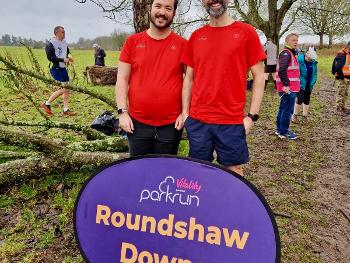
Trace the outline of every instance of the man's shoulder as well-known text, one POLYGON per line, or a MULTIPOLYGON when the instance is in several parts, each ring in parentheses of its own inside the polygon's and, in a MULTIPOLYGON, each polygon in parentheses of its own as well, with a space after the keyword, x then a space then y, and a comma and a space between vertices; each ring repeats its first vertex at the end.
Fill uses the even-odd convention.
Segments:
POLYGON ((126 41, 136 41, 145 36, 146 31, 142 31, 142 32, 135 33, 130 35, 126 38, 126 41))
POLYGON ((172 35, 175 40, 182 43, 186 43, 187 41, 185 38, 176 33, 177 32, 172 31, 172 35))

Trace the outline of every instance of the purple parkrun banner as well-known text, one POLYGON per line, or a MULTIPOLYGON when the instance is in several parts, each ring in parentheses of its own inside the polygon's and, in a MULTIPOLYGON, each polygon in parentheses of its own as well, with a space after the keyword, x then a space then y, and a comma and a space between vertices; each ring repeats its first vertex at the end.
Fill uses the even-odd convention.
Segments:
POLYGON ((75 236, 84 259, 92 263, 108 263, 112 262, 131 263, 137 262, 151 263, 281 263, 279 234, 272 212, 264 198, 252 184, 238 175, 216 165, 187 158, 167 156, 146 156, 144 157, 127 159, 113 163, 98 172, 84 185, 75 204, 74 221, 75 236))

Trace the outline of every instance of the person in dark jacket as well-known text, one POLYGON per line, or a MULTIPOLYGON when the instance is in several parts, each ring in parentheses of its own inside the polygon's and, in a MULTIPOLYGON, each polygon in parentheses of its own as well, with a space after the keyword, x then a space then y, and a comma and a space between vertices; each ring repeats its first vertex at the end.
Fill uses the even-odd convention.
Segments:
POLYGON ((277 88, 280 98, 280 103, 278 113, 276 119, 276 130, 275 134, 280 138, 287 138, 293 140, 297 139, 297 135, 289 129, 291 117, 293 112, 296 95, 300 90, 300 75, 298 61, 296 55, 297 55, 298 35, 294 33, 292 33, 287 36, 285 41, 286 43, 284 48, 279 55, 276 80, 277 88))
MULTIPOLYGON (((47 44, 45 49, 47 57, 47 59, 51 62, 52 66, 50 70, 50 73, 54 80, 61 82, 63 84, 67 84, 69 81, 69 76, 66 67, 66 65, 73 62, 73 59, 69 57, 70 52, 68 46, 67 42, 65 40, 65 29, 61 26, 56 26, 54 29, 54 33, 55 37, 51 39, 47 44)), ((41 104, 41 106, 48 115, 50 116, 54 115, 51 109, 51 103, 60 96, 64 97, 63 98, 63 115, 70 116, 76 115, 76 113, 70 110, 68 105, 69 103, 70 90, 63 88, 59 87, 49 98, 48 100, 41 104)))
POLYGON ((106 57, 106 53, 105 52, 99 45, 95 43, 96 44, 93 44, 94 51, 95 51, 94 55, 95 59, 95 65, 100 66, 105 66, 105 62, 104 58, 106 57))
POLYGON ((294 106, 294 112, 292 118, 292 123, 297 123, 298 121, 297 117, 302 106, 303 111, 302 116, 304 121, 307 119, 311 93, 317 80, 317 66, 318 62, 316 60, 317 56, 314 51, 309 51, 304 54, 300 54, 298 57, 298 60, 300 72, 300 90, 297 94, 297 100, 294 106))
POLYGON ((348 92, 350 85, 350 40, 347 44, 347 46, 338 52, 333 65, 337 82, 338 89, 337 102, 336 100, 337 109, 337 113, 341 115, 350 115, 350 109, 344 107, 348 97, 348 92))

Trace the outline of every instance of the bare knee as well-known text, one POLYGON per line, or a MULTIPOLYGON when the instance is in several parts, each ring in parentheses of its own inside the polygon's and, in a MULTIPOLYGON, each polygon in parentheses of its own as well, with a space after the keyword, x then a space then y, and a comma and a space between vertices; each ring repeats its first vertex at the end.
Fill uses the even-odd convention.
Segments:
POLYGON ((243 166, 241 165, 231 165, 233 166, 228 166, 227 168, 232 171, 242 176, 244 176, 243 170, 243 166))

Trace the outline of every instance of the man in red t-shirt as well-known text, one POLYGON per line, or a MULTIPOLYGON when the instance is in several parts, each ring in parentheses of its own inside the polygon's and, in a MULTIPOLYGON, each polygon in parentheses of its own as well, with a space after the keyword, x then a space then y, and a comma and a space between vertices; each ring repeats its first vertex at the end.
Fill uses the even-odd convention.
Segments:
POLYGON ((218 162, 237 173, 243 175, 242 164, 248 162, 249 158, 246 140, 246 135, 258 118, 258 114, 264 91, 264 70, 263 61, 266 57, 257 34, 253 27, 247 24, 233 20, 227 12, 228 0, 215 1, 211 0, 202 0, 203 4, 210 16, 209 24, 195 31, 192 35, 185 50, 182 61, 187 66, 183 89, 182 111, 186 129, 188 134, 190 146, 190 157, 209 161, 213 161, 213 151, 216 150, 218 162), (251 103, 248 114, 245 118, 244 110, 246 99, 246 83, 247 73, 250 68, 254 80, 251 103))
POLYGON ((148 154, 177 154, 183 126, 181 110, 181 95, 184 71, 181 62, 181 57, 186 44, 186 40, 173 32, 170 27, 174 17, 178 0, 152 0, 150 14, 150 28, 143 32, 135 34, 127 38, 120 55, 116 88, 116 95, 120 125, 122 129, 127 132, 130 155, 134 156, 148 154))

